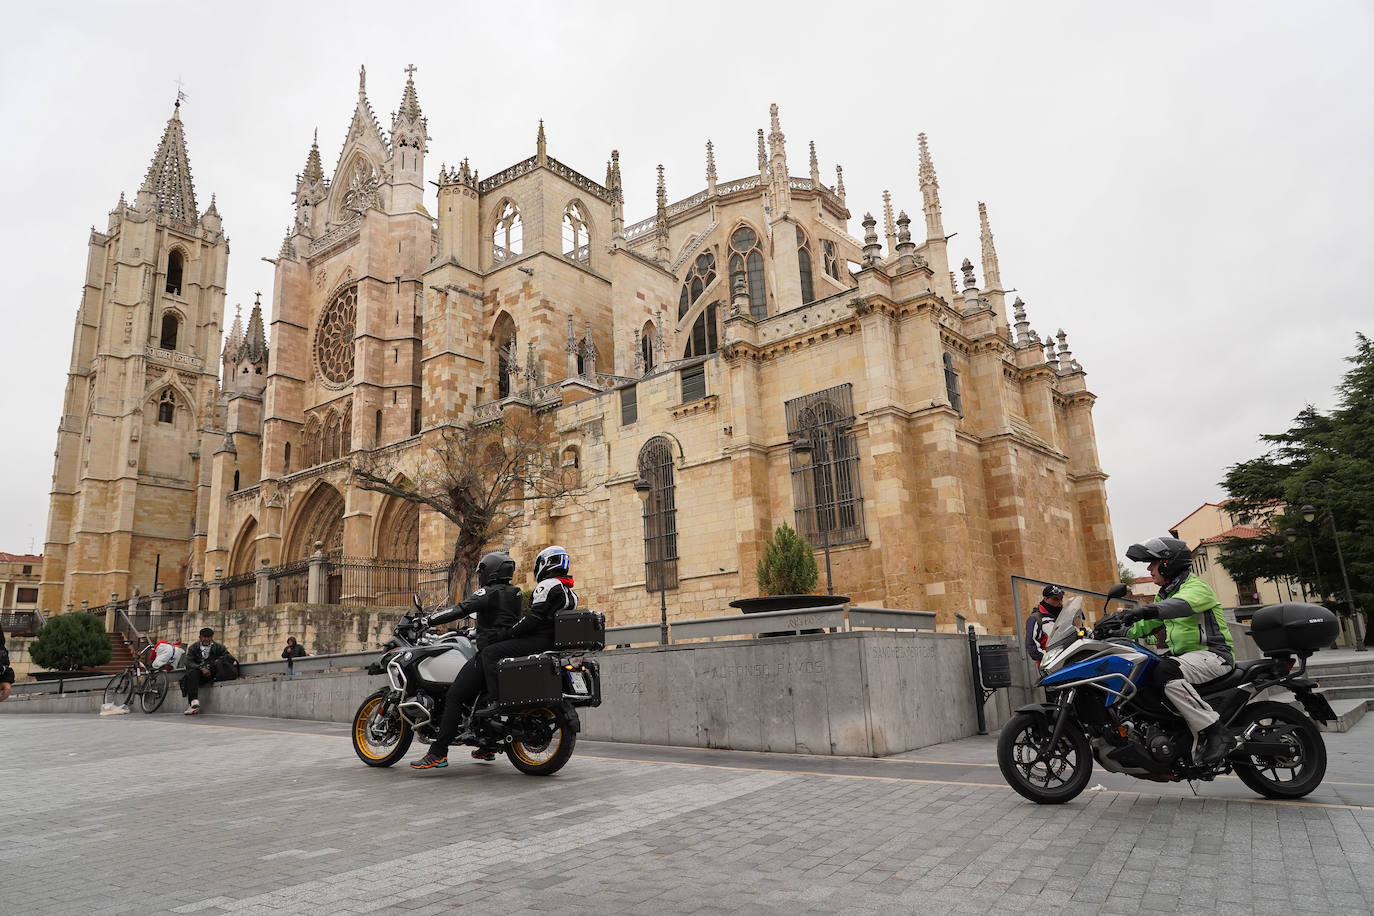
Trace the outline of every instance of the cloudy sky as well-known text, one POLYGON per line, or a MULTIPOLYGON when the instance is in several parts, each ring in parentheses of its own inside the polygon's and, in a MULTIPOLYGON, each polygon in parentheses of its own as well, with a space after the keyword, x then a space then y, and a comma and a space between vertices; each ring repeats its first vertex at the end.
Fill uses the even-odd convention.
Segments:
POLYGON ((8 438, 0 501, 0 551, 42 551, 55 438, 92 224, 102 229, 121 192, 136 193, 183 80, 183 117, 200 208, 215 194, 231 244, 227 310, 271 289, 270 265, 292 213, 290 196, 317 126, 326 169, 332 171, 355 103, 359 64, 366 65, 371 102, 386 127, 411 63, 430 130, 430 170, 466 157, 486 176, 533 153, 537 119, 544 118, 552 155, 599 180, 612 147, 620 149, 630 222, 652 214, 655 165, 664 163, 671 200, 704 187, 704 141, 713 140, 722 181, 755 170, 755 128, 766 125, 769 102, 779 103, 794 175, 807 173, 806 142, 815 139, 825 177, 843 164, 854 233, 888 188, 896 207, 919 213, 915 136, 927 132, 938 171, 952 261, 978 257, 977 201, 987 202, 1006 284, 1027 300, 1032 326, 1043 334, 1063 328, 1097 398, 1095 418, 1119 554, 1223 493, 1216 484, 1228 465, 1259 453, 1259 433, 1281 431, 1306 403, 1328 410, 1357 331, 1374 332, 1365 274, 1374 245, 1374 5, 1367 2, 1083 2, 717 3, 308 3, 181 4, 102 1, 10 10, 0 58, 0 111, 11 205, 0 225, 1 306, 6 319, 0 380, 8 438))

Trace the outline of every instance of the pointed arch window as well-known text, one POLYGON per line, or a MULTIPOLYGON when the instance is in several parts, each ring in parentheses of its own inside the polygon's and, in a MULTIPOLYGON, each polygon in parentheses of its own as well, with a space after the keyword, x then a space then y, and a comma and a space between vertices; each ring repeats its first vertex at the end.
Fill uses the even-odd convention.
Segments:
POLYGON ((761 245, 757 233, 749 226, 740 226, 731 234, 730 243, 731 252, 729 263, 732 288, 734 284, 734 277, 741 274, 747 276, 746 291, 749 297, 750 314, 756 320, 763 320, 768 315, 764 276, 764 265, 761 245))
POLYGON ((703 293, 717 279, 715 254, 709 250, 696 258, 684 281, 680 295, 678 321, 684 319, 695 302, 699 300, 703 293))
POLYGON ((164 312, 161 323, 159 346, 163 349, 176 351, 179 334, 180 320, 173 311, 164 312))
POLYGON ((580 204, 574 200, 568 204, 564 211, 562 220, 563 254, 569 259, 585 263, 590 262, 590 238, 585 214, 580 204))
POLYGON ((840 259, 834 242, 828 239, 822 239, 823 267, 825 273, 832 278, 838 280, 840 279, 840 259))
POLYGON ((184 259, 180 249, 174 249, 169 253, 166 276, 165 289, 167 293, 180 296, 182 291, 184 259))
POLYGON ((862 540, 865 536, 855 434, 850 430, 854 421, 852 385, 846 384, 791 400, 784 404, 789 439, 807 438, 812 446, 810 460, 793 453, 791 459, 796 528, 809 543, 835 545, 862 540))
POLYGON ((493 262, 498 264, 523 253, 523 223, 518 209, 512 200, 507 199, 503 201, 498 209, 492 240, 493 248, 493 262))
POLYGON ((799 275, 803 305, 815 299, 814 292, 811 256, 808 239, 799 225, 796 230, 798 253, 799 275))
POLYGON ((291 460, 292 450, 291 443, 288 442, 284 444, 284 471, 288 473, 291 471, 291 460))
POLYGON ((644 374, 648 374, 655 368, 655 327, 652 321, 645 323, 640 336, 640 343, 641 357, 644 367, 644 374))
POLYGON ((952 408, 962 416, 962 402, 960 390, 959 376, 952 355, 947 352, 942 355, 947 398, 952 408))
POLYGON ((174 417, 176 406, 176 399, 171 387, 163 390, 160 396, 157 411, 157 422, 170 424, 174 423, 174 417))
POLYGON ((683 354, 684 358, 707 355, 718 351, 719 302, 713 302, 704 308, 694 323, 683 354))
POLYGON ((511 396, 511 374, 518 368, 517 333, 513 319, 506 313, 502 313, 496 322, 491 335, 491 343, 494 349, 494 358, 496 376, 494 389, 498 400, 511 396))
POLYGON ((645 570, 648 591, 659 591, 678 587, 678 569, 677 534, 675 524, 675 491, 671 443, 666 437, 656 436, 645 443, 639 454, 637 464, 640 475, 649 482, 651 489, 643 509, 645 570))

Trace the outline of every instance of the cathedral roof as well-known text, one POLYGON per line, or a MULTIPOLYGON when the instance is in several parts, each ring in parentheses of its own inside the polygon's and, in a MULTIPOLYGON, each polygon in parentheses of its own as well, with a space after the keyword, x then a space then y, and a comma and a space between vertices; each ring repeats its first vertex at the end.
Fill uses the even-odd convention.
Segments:
POLYGON ((192 225, 197 222, 198 215, 188 156, 177 102, 139 192, 151 194, 157 211, 192 225))

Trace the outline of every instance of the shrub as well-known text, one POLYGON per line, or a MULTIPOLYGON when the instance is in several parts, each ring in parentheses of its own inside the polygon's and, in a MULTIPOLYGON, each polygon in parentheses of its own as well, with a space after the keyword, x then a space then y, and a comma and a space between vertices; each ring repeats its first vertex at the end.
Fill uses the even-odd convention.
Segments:
POLYGON ((758 561, 755 575, 762 595, 810 594, 815 591, 818 580, 818 570, 812 549, 802 537, 788 525, 783 523, 765 544, 763 556, 758 561))
POLYGON ((30 658, 36 664, 47 669, 73 671, 85 667, 94 667, 108 663, 111 658, 111 646, 102 621, 94 615, 87 613, 70 613, 56 616, 47 621, 30 647, 30 658))

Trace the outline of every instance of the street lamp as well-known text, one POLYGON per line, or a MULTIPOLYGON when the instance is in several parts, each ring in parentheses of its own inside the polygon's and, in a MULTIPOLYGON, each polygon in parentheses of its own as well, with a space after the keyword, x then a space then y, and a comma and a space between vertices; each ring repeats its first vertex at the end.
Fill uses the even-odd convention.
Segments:
MULTIPOLYGON (((1353 603, 1353 597, 1349 584, 1333 513, 1331 510, 1327 488, 1323 481, 1314 478, 1304 482, 1301 489, 1303 493, 1313 492, 1321 495, 1315 497, 1323 503, 1330 525, 1336 550, 1349 612, 1355 628, 1356 651, 1366 651, 1359 618, 1353 603)), ((1315 521, 1318 513, 1315 507, 1310 504, 1304 504, 1300 510, 1302 516, 1309 524, 1315 521)))
MULTIPOLYGON (((821 512, 821 506, 817 505, 814 509, 818 529, 821 535, 826 573, 827 595, 834 595, 828 535, 829 515, 829 503, 827 502, 824 518, 821 512)), ((798 457, 804 467, 809 465, 812 469, 813 481, 816 468, 814 461, 814 446, 803 432, 791 445, 792 450, 798 457)), ((816 489, 813 484, 812 490, 813 500, 816 495, 816 489)))
MULTIPOLYGON (((660 555, 655 557, 652 561, 659 585, 660 603, 660 645, 667 646, 669 634, 666 611, 666 583, 663 571, 664 558, 660 555)), ((641 502, 643 519, 647 528, 649 511, 649 502, 653 486, 642 474, 633 482, 633 487, 641 502)), ((663 549, 661 540, 652 551, 656 554, 661 554, 663 549)))

